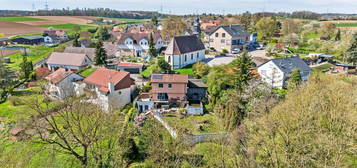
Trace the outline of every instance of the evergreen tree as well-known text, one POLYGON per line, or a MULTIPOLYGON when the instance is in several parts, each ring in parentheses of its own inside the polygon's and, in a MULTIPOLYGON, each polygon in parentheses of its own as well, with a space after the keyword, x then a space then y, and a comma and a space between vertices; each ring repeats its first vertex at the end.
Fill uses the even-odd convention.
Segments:
POLYGON ((149 39, 149 55, 152 57, 157 57, 157 51, 155 47, 154 38, 153 40, 153 35, 151 32, 149 39))
POLYGON ((102 41, 98 41, 97 45, 96 43, 95 59, 95 65, 101 65, 99 66, 106 65, 107 65, 107 64, 106 60, 107 56, 105 49, 104 50, 102 41))
POLYGON ((96 38, 102 41, 108 40, 110 38, 110 34, 108 32, 107 28, 103 26, 100 26, 97 30, 95 34, 95 38, 96 38))
POLYGON ((158 59, 157 64, 161 72, 170 72, 171 70, 171 65, 165 61, 165 60, 161 58, 162 59, 158 59))
POLYGON ((14 83, 15 85, 15 80, 14 80, 16 77, 15 72, 12 70, 0 59, 0 102, 4 101, 6 98, 9 91, 9 89, 14 83))
POLYGON ((356 65, 357 61, 357 34, 356 32, 353 36, 352 41, 351 39, 350 45, 347 50, 346 53, 347 61, 351 62, 352 63, 354 64, 352 65, 356 65))
POLYGON ((302 79, 301 73, 299 69, 295 69, 291 72, 289 82, 288 81, 288 86, 289 90, 293 89, 299 85, 301 83, 302 79))
POLYGON ((76 33, 75 36, 73 43, 73 46, 76 47, 81 47, 80 43, 79 45, 79 40, 80 34, 78 33, 76 33))
POLYGON ((253 65, 253 63, 250 57, 246 51, 232 63, 235 73, 236 88, 241 91, 248 85, 248 83, 252 78, 251 70, 250 70, 253 65))
POLYGON ((27 56, 24 55, 23 58, 22 63, 20 65, 21 70, 22 74, 21 77, 24 79, 29 79, 30 75, 31 74, 33 70, 33 66, 32 62, 27 60, 27 56))
POLYGON ((335 41, 340 41, 341 39, 341 32, 339 28, 338 30, 335 37, 335 41))

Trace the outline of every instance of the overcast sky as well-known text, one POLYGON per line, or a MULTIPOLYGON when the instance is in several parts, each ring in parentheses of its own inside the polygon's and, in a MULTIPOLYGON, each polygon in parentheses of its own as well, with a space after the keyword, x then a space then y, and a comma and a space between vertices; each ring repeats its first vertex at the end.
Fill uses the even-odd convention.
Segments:
MULTIPOLYGON (((137 10, 156 11, 160 11, 160 7, 162 4, 164 13, 181 14, 204 13, 233 13, 231 14, 241 13, 245 11, 256 12, 265 11, 276 12, 280 11, 284 12, 288 12, 300 10, 307 10, 322 13, 328 12, 341 13, 357 13, 357 0, 47 0, 50 9, 57 8, 68 8, 72 9, 77 7, 82 8, 86 7, 89 8, 96 8, 100 7, 121 10, 137 10)), ((44 9, 45 3, 46 0, 0 0, 0 9, 32 10, 34 5, 35 9, 44 9)))

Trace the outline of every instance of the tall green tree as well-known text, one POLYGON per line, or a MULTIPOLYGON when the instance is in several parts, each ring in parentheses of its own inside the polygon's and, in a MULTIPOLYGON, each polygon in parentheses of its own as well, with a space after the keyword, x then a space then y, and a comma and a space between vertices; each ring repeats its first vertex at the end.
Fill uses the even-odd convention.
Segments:
POLYGON ((164 73, 165 72, 170 72, 171 70, 171 65, 168 63, 162 58, 161 58, 157 60, 157 64, 160 70, 160 71, 164 73))
POLYGON ((240 17, 240 22, 243 27, 247 30, 249 30, 251 28, 252 20, 252 15, 251 13, 247 11, 248 12, 243 13, 240 17))
POLYGON ((209 67, 206 63, 202 62, 197 62, 197 63, 193 65, 192 69, 193 73, 197 78, 201 78, 205 76, 209 73, 209 67))
POLYGON ((347 61, 353 63, 355 66, 357 62, 357 34, 356 32, 353 36, 353 37, 348 48, 347 47, 346 55, 347 61))
POLYGON ((95 34, 95 38, 96 38, 102 41, 108 40, 110 38, 110 34, 108 33, 108 29, 104 26, 100 26, 97 30, 95 34))
POLYGON ((340 41, 341 39, 341 31, 339 28, 338 30, 335 37, 335 41, 340 41))
POLYGON ((273 35, 273 34, 277 32, 279 27, 278 26, 278 22, 273 20, 271 17, 266 17, 261 19, 256 23, 255 27, 258 33, 258 38, 264 40, 269 40, 273 35))
POLYGON ((26 58, 29 56, 23 55, 22 57, 22 61, 20 65, 21 71, 22 75, 21 73, 21 78, 25 79, 29 79, 30 75, 33 71, 33 63, 26 58))
POLYGON ((79 43, 80 34, 78 33, 76 33, 75 36, 73 43, 73 46, 76 47, 81 47, 81 45, 79 43))
POLYGON ((154 40, 152 32, 149 37, 149 55, 152 57, 157 57, 158 53, 157 55, 157 49, 156 51, 154 40))
POLYGON ((4 101, 6 99, 7 95, 10 90, 11 86, 15 84, 15 80, 16 76, 15 72, 12 70, 0 59, 0 102, 4 101))
POLYGON ((97 44, 96 43, 95 59, 95 65, 104 66, 102 65, 107 65, 106 58, 107 60, 107 55, 105 49, 104 50, 102 41, 99 40, 97 44))
POLYGON ((248 85, 248 83, 253 77, 251 73, 251 69, 254 63, 253 63, 251 58, 245 50, 242 55, 232 62, 234 73, 235 85, 238 90, 241 91, 248 85))
POLYGON ((299 69, 295 69, 291 72, 289 82, 288 81, 288 86, 289 90, 296 88, 302 81, 301 71, 299 69))

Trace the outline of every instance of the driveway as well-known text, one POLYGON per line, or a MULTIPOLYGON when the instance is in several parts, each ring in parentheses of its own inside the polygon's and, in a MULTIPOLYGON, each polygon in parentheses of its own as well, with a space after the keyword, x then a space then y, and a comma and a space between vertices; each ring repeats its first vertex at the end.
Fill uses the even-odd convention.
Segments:
POLYGON ((235 57, 225 56, 221 56, 211 57, 207 56, 209 57, 205 57, 207 58, 202 61, 206 63, 208 63, 206 64, 210 67, 221 65, 226 65, 230 63, 237 58, 235 57))

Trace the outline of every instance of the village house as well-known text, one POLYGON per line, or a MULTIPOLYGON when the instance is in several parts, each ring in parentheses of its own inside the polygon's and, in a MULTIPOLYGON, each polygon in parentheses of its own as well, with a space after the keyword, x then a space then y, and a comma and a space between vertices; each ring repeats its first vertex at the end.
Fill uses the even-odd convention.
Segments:
POLYGON ((298 57, 291 57, 289 58, 281 58, 273 59, 263 64, 258 67, 258 72, 260 75, 262 80, 268 84, 273 87, 282 88, 288 84, 288 81, 290 77, 291 72, 295 69, 299 69, 301 73, 301 76, 303 81, 307 81, 311 71, 311 69, 303 60, 298 57))
POLYGON ((145 112, 151 109, 156 108, 166 107, 167 108, 175 106, 178 107, 185 103, 187 99, 186 99, 188 79, 188 75, 176 74, 153 74, 151 77, 151 90, 149 93, 145 93, 138 98, 142 98, 136 101, 139 112, 145 112))
POLYGON ((229 25, 227 26, 221 26, 217 27, 215 31, 211 32, 210 36, 209 37, 209 46, 222 53, 225 49, 226 50, 230 53, 235 50, 242 50, 244 45, 249 42, 250 35, 244 28, 239 25, 229 25))
POLYGON ((105 49, 107 56, 107 58, 111 58, 120 57, 120 53, 118 51, 118 45, 116 43, 112 42, 104 42, 103 44, 103 48, 105 49))
MULTIPOLYGON (((118 45, 118 51, 121 57, 144 57, 148 56, 149 44, 150 33, 122 33, 119 38, 117 43, 118 45)), ((156 50, 158 51, 163 47, 164 43, 159 33, 153 33, 153 42, 154 40, 156 50)))
POLYGON ((10 40, 15 44, 20 44, 35 45, 39 45, 43 43, 44 42, 44 38, 41 36, 23 36, 25 37, 21 37, 10 40))
POLYGON ((153 74, 151 77, 151 90, 145 93, 141 93, 134 103, 136 106, 139 112, 146 112, 153 109, 158 109, 162 108, 166 109, 173 108, 185 108, 188 114, 197 115, 203 115, 203 109, 202 102, 206 96, 207 87, 201 80, 195 79, 189 79, 188 75, 178 74, 153 74))
POLYGON ((71 96, 75 94, 75 82, 80 81, 81 81, 85 78, 69 70, 67 70, 63 68, 59 68, 54 72, 44 78, 49 81, 46 85, 46 90, 47 88, 48 93, 52 98, 61 99, 71 96))
POLYGON ((47 60, 46 63, 49 66, 47 67, 53 71, 57 70, 59 68, 63 68, 76 72, 81 70, 88 66, 92 65, 92 62, 89 57, 85 54, 69 53, 65 53, 53 52, 47 60))
POLYGON ((192 36, 178 36, 173 38, 167 48, 165 52, 165 60, 171 65, 172 69, 179 69, 191 64, 193 64, 204 59, 205 59, 205 47, 201 40, 195 35, 190 35, 192 36))
POLYGON ((43 34, 44 34, 44 42, 50 44, 56 44, 68 41, 69 40, 67 35, 65 31, 63 30, 57 30, 50 28, 47 30, 45 30, 43 34))
POLYGON ((92 74, 85 78, 84 83, 86 84, 86 88, 94 92, 94 97, 92 97, 92 102, 99 105, 103 109, 107 111, 120 108, 131 102, 132 98, 132 94, 135 88, 134 81, 130 76, 130 72, 121 72, 104 68, 97 68, 92 74))
POLYGON ((94 62, 95 58, 95 53, 96 49, 94 48, 87 48, 77 47, 73 47, 69 46, 71 47, 66 47, 64 51, 64 53, 73 53, 82 54, 86 54, 91 61, 94 62))

